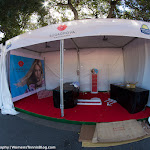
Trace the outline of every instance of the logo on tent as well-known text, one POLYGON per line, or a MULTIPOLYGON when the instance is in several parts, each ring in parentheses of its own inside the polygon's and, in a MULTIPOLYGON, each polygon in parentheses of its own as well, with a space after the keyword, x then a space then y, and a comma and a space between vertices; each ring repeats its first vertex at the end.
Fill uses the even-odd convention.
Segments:
POLYGON ((19 61, 18 64, 20 67, 23 67, 24 63, 23 61, 19 61))
POLYGON ((142 33, 149 35, 150 35, 150 30, 147 25, 143 24, 140 29, 142 33))
POLYGON ((6 49, 8 49, 12 46, 11 42, 9 42, 6 47, 6 49))
POLYGON ((62 31, 66 29, 68 27, 65 25, 60 25, 56 28, 60 31, 62 31))

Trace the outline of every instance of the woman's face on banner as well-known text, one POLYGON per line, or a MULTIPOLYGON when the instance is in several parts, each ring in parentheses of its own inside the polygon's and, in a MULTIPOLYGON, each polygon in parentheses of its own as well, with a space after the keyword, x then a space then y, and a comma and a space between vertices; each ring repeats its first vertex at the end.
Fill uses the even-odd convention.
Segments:
POLYGON ((40 69, 39 65, 35 64, 37 65, 35 65, 34 74, 38 82, 41 78, 41 67, 40 69))

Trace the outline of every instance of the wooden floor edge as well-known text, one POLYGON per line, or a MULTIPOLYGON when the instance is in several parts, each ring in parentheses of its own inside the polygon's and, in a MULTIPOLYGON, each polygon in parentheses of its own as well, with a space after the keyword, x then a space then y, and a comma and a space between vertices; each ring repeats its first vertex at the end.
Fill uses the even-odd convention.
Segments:
POLYGON ((130 143, 139 141, 150 137, 150 135, 146 135, 146 136, 139 138, 131 140, 119 142, 109 143, 99 143, 85 142, 83 141, 82 143, 82 147, 103 147, 116 146, 130 143))

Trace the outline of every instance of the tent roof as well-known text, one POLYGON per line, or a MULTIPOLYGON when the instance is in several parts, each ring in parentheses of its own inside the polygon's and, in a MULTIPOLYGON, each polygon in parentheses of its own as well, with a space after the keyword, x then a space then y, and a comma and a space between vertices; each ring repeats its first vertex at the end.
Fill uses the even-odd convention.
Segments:
POLYGON ((79 20, 75 21, 65 22, 61 24, 55 24, 40 28, 24 34, 18 36, 11 39, 6 42, 7 51, 14 49, 21 48, 21 47, 30 50, 38 52, 43 52, 54 51, 59 50, 59 40, 64 39, 65 39, 65 49, 70 49, 77 48, 78 46, 79 49, 86 48, 94 48, 92 47, 99 48, 97 47, 106 48, 104 47, 111 48, 121 48, 123 47, 132 41, 136 38, 143 38, 150 39, 150 33, 149 26, 150 28, 150 23, 146 22, 138 21, 134 20, 114 19, 89 19, 85 20, 79 20))
MULTIPOLYGON (((79 48, 81 51, 81 49, 90 48, 122 48, 127 44, 134 40, 136 38, 132 37, 128 37, 112 36, 93 36, 89 37, 82 37, 70 39, 65 39, 64 43, 64 47, 66 50, 79 48), (121 37, 121 41, 120 39, 121 37)), ((44 53, 47 52, 59 51, 60 47, 59 45, 60 41, 58 39, 57 41, 47 42, 34 45, 28 46, 22 49, 26 49, 31 51, 40 52, 44 53)))

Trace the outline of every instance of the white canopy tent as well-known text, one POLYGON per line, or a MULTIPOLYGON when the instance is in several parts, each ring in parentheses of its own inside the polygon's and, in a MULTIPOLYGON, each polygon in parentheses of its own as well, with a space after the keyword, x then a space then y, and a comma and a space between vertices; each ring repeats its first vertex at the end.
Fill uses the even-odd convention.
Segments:
MULTIPOLYGON (((99 84, 98 91, 105 91, 109 90, 109 84, 116 82, 138 82, 138 86, 140 86, 149 90, 150 90, 150 82, 149 75, 150 71, 149 67, 150 55, 150 50, 149 46, 150 42, 150 29, 149 31, 150 24, 146 22, 132 20, 114 19, 89 19, 87 20, 82 20, 67 22, 60 24, 56 24, 44 27, 18 36, 7 41, 5 46, 2 47, 1 65, 1 94, 0 98, 1 110, 5 110, 5 113, 11 114, 11 109, 14 114, 13 104, 11 100, 11 95, 9 91, 6 75, 5 64, 5 60, 7 52, 14 50, 12 53, 17 54, 22 53, 30 55, 34 55, 41 56, 45 57, 46 71, 46 89, 53 89, 59 85, 58 79, 60 76, 61 98, 61 103, 62 117, 63 115, 63 82, 72 81, 80 81, 80 91, 86 91, 90 90, 90 69, 94 68, 98 68, 100 70, 98 84, 99 84), (60 73, 58 67, 59 57, 60 55, 60 73), (80 72, 80 76, 75 72, 80 72), (64 78, 63 75, 63 67, 64 69, 64 78), (3 88, 5 84, 6 88, 3 88), (8 108, 10 110, 7 112, 8 108)), ((150 99, 147 105, 150 106, 150 99)))

